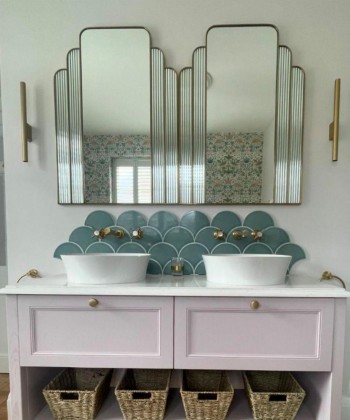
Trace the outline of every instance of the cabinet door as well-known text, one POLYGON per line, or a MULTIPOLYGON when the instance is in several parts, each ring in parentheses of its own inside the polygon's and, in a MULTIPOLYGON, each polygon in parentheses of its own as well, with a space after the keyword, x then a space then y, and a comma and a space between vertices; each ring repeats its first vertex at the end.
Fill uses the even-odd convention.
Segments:
POLYGON ((135 368, 142 367, 173 368, 173 297, 165 297, 95 296, 98 305, 91 307, 89 303, 90 296, 19 296, 19 317, 20 361, 22 366, 67 366, 126 367, 135 368))
POLYGON ((175 352, 174 367, 181 369, 248 369, 285 370, 331 370, 334 308, 334 299, 302 298, 192 298, 180 297, 175 299, 175 352), (252 301, 258 302, 255 306, 252 301))

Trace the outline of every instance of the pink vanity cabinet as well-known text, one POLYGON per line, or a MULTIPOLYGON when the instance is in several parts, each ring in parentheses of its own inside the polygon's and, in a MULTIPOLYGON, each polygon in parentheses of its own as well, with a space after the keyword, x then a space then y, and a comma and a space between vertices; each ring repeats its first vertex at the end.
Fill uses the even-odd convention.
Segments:
MULTIPOLYGON (((346 300, 349 294, 338 287, 265 289, 250 291, 241 289, 207 288, 197 282, 195 288, 189 279, 180 284, 170 283, 152 287, 148 284, 130 287, 70 288, 59 286, 51 289, 43 286, 29 287, 8 287, 0 292, 7 295, 7 307, 11 385, 10 420, 47 420, 51 418, 42 398, 42 389, 62 367, 156 368, 185 369, 226 369, 238 386, 241 370, 284 370, 293 372, 307 392, 307 397, 296 420, 340 420, 342 389, 346 300)), ((252 420, 243 392, 236 391, 228 419, 252 420)), ((122 419, 112 392, 111 409, 102 410, 96 420, 122 419)), ((166 420, 186 419, 179 399, 178 406, 168 412, 166 420)))

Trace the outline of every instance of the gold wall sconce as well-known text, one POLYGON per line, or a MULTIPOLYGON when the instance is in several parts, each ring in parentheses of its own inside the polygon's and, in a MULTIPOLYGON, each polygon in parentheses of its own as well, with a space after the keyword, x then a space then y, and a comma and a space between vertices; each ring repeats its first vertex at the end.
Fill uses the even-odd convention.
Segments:
POLYGON ((334 87, 334 103, 333 120, 329 126, 329 141, 333 141, 332 154, 332 160, 337 162, 338 158, 338 151, 339 129, 339 121, 340 99, 340 91, 341 79, 336 79, 334 87))
POLYGON ((26 86, 25 82, 21 81, 20 84, 20 98, 21 118, 22 140, 22 162, 28 162, 28 142, 32 142, 32 128, 27 122, 27 115, 26 92, 26 86))

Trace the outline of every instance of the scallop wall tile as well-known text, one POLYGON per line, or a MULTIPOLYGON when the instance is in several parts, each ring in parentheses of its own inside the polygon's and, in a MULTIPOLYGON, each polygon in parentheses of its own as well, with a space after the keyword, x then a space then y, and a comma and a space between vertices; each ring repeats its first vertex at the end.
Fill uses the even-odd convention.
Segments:
POLYGON ((93 235, 94 231, 94 229, 88 226, 82 226, 73 230, 73 231, 69 237, 69 242, 73 242, 79 244, 80 247, 85 251, 86 248, 93 243, 98 241, 97 237, 93 235))
POLYGON ((136 211, 131 210, 123 213, 119 216, 117 220, 117 224, 125 228, 129 233, 134 229, 147 225, 147 222, 145 217, 140 213, 136 211))
POLYGON ((234 213, 230 211, 223 211, 218 213, 214 216, 212 220, 211 225, 215 227, 223 230, 226 234, 230 231, 234 229, 236 227, 241 225, 242 223, 239 217, 234 213))
POLYGON ((164 236, 164 242, 170 243, 179 251, 187 244, 193 242, 194 242, 194 236, 192 232, 188 229, 184 227, 178 226, 179 227, 174 227, 167 231, 165 235, 164 236))
POLYGON ((91 244, 86 250, 85 253, 115 253, 115 252, 114 248, 110 245, 106 243, 100 242, 99 242, 91 244))
POLYGON ((248 214, 244 220, 243 225, 252 228, 253 230, 256 229, 261 230, 271 226, 274 226, 274 223, 272 217, 267 213, 263 211, 255 211, 249 214, 248 214))
POLYGON ((148 225, 153 227, 156 228, 163 236, 170 228, 178 226, 179 222, 178 223, 178 218, 173 214, 169 212, 165 211, 160 211, 155 213, 149 218, 148 225))
POLYGON ((75 243, 67 242, 58 246, 54 252, 54 257, 57 258, 61 258, 61 255, 67 255, 84 253, 83 249, 77 244, 75 243))
POLYGON ((111 226, 115 224, 115 222, 112 216, 108 213, 104 211, 95 211, 91 213, 90 213, 86 219, 85 222, 85 226, 89 226, 96 230, 106 227, 111 226))
POLYGON ((211 253, 215 254, 222 253, 234 254, 239 253, 274 253, 293 256, 290 267, 298 261, 305 258, 305 254, 300 246, 290 243, 288 233, 281 228, 275 227, 271 216, 264 211, 255 211, 248 214, 242 224, 239 217, 231 211, 221 211, 214 216, 211 223, 206 215, 199 211, 192 211, 185 214, 179 222, 174 214, 161 210, 150 216, 149 221, 138 211, 131 210, 120 214, 116 223, 113 216, 104 211, 95 211, 89 214, 85 221, 85 226, 79 226, 72 231, 68 241, 58 246, 54 252, 54 257, 59 259, 62 254, 101 252, 150 253, 151 257, 147 273, 154 274, 170 274, 171 258, 179 255, 184 258, 184 275, 191 274, 204 274, 205 270, 202 258, 203 254, 211 253), (93 236, 93 230, 109 227, 113 230, 122 228, 125 232, 124 239, 117 238, 111 234, 100 240, 93 236), (255 241, 251 235, 241 240, 235 240, 232 235, 233 230, 251 230, 256 229, 263 231, 263 238, 259 241, 255 241), (142 227, 145 236, 140 240, 132 239, 129 234, 134 228, 142 227), (226 234, 225 240, 214 240, 214 232, 216 228, 222 229, 226 234))
POLYGON ((210 223, 208 218, 204 213, 197 211, 191 211, 186 214, 182 217, 180 221, 180 225, 185 227, 189 229, 195 236, 199 230, 206 226, 210 226, 210 223))

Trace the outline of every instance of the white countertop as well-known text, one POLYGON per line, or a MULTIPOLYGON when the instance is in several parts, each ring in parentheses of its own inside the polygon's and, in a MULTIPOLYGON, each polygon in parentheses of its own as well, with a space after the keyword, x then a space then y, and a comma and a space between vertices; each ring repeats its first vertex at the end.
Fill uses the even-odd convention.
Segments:
POLYGON ((147 276, 144 282, 124 284, 102 285, 67 285, 67 278, 65 274, 34 279, 30 278, 23 278, 20 283, 15 285, 9 285, 0 290, 0 294, 11 295, 89 295, 152 296, 186 296, 241 297, 245 296, 258 297, 324 297, 345 298, 350 297, 350 293, 346 291, 336 282, 322 282, 317 278, 310 278, 303 276, 290 276, 285 284, 276 286, 255 287, 257 286, 241 287, 217 284, 208 282, 205 276, 193 275, 178 277, 169 275, 163 276, 147 276))

